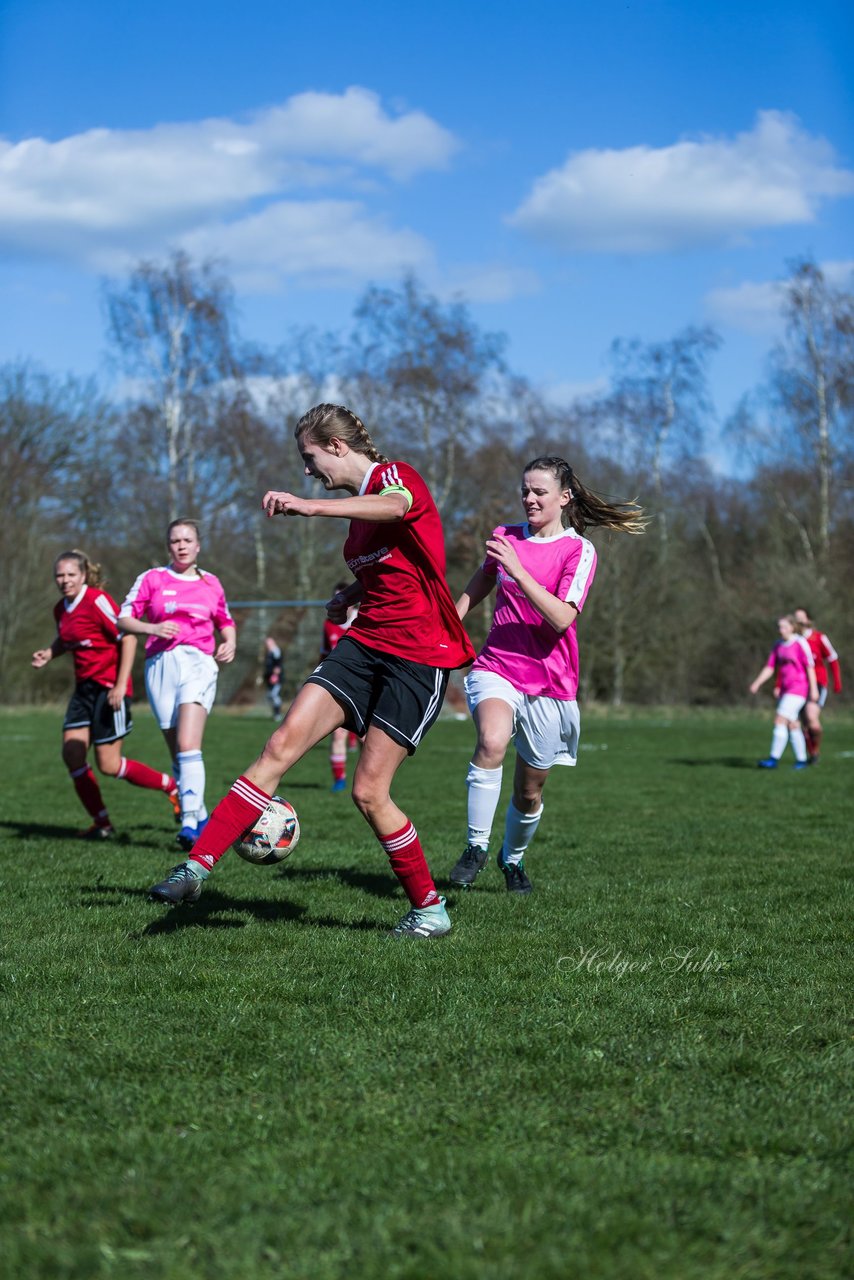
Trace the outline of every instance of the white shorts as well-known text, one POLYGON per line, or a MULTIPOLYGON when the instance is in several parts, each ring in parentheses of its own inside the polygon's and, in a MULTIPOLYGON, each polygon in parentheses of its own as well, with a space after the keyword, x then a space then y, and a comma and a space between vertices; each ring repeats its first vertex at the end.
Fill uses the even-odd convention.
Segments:
POLYGON ((781 696, 777 704, 776 713, 779 716, 789 721, 797 721, 801 711, 806 703, 806 698, 801 696, 789 693, 781 696))
POLYGON ((173 728, 177 724, 179 708, 182 704, 200 703, 208 714, 213 706, 217 687, 218 667, 212 656, 203 653, 193 645, 179 645, 172 649, 160 652, 145 661, 145 683, 148 700, 161 729, 173 728))
POLYGON ((499 698, 513 709, 513 739, 518 755, 528 764, 537 769, 547 770, 554 765, 574 766, 577 761, 580 726, 580 719, 577 702, 544 696, 528 695, 519 691, 505 678, 489 671, 473 670, 465 679, 464 684, 469 708, 472 713, 481 701, 491 698, 499 698))

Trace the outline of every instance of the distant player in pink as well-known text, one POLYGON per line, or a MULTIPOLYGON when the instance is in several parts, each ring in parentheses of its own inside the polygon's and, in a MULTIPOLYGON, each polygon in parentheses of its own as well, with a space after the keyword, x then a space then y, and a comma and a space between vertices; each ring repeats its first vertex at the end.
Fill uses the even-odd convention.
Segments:
POLYGON ((185 851, 191 849, 208 819, 204 801, 205 769, 202 748, 205 727, 216 693, 219 663, 231 663, 236 651, 236 629, 219 579, 196 566, 200 547, 198 524, 183 518, 171 523, 166 534, 171 560, 168 566, 150 569, 137 577, 120 610, 122 630, 147 637, 145 679, 148 698, 175 765, 180 795, 181 829, 176 840, 185 851), (215 630, 221 634, 217 645, 215 630))
POLYGON ((806 609, 800 607, 795 610, 793 615, 796 627, 809 646, 813 657, 819 696, 817 703, 807 701, 801 713, 806 743, 808 764, 818 763, 823 732, 820 714, 826 703, 828 694, 828 666, 832 672, 834 693, 839 694, 842 689, 841 671, 838 656, 828 636, 815 627, 806 609))
POLYGON ((486 864, 493 822, 500 798, 504 755, 512 739, 517 755, 512 799, 509 803, 498 861, 508 892, 529 893, 533 887, 522 861, 541 820, 543 790, 552 765, 576 765, 579 733, 577 617, 583 609, 596 569, 596 551, 582 533, 591 524, 635 534, 643 532, 643 515, 634 503, 609 504, 583 486, 565 459, 550 456, 536 458, 525 467, 520 494, 527 519, 525 524, 498 526, 486 544, 487 555, 456 604, 461 620, 497 586, 497 600, 490 632, 464 684, 477 731, 477 744, 468 772, 468 845, 449 875, 453 885, 468 889, 486 864))
POLYGON ((331 731, 344 725, 365 739, 353 778, 352 799, 376 836, 410 905, 390 934, 397 939, 437 939, 449 933, 452 924, 430 872, 415 826, 390 796, 397 769, 414 752, 439 714, 451 671, 467 665, 475 658, 445 580, 445 550, 441 519, 427 485, 416 470, 403 461, 390 461, 379 452, 362 421, 346 406, 321 403, 310 410, 296 424, 295 436, 306 474, 320 480, 326 490, 342 489, 347 496, 337 499, 307 497, 270 490, 261 501, 267 516, 346 519, 350 523, 342 555, 355 581, 326 605, 330 621, 342 625, 354 604, 360 609, 345 634, 300 688, 285 717, 258 758, 218 804, 189 858, 148 891, 151 899, 172 905, 197 901, 205 878, 234 841, 260 818, 286 772, 331 731))
POLYGON ((760 768, 775 769, 785 749, 787 739, 791 743, 795 758, 794 769, 803 769, 807 767, 806 745, 799 717, 807 701, 818 703, 818 689, 812 655, 808 644, 796 631, 794 619, 784 615, 778 621, 780 638, 773 647, 761 671, 749 687, 751 694, 756 694, 761 686, 773 677, 779 691, 770 754, 758 762, 760 768))
POLYGON ((87 761, 89 747, 94 744, 96 765, 102 774, 166 794, 175 812, 178 806, 176 780, 122 754, 122 741, 132 729, 131 702, 131 671, 137 643, 135 638, 121 633, 117 620, 117 604, 104 589, 100 569, 79 549, 60 554, 54 565, 54 576, 61 598, 53 610, 58 634, 50 646, 33 653, 32 666, 40 668, 64 653, 72 654, 76 684, 63 723, 62 756, 80 801, 94 823, 80 835, 90 839, 108 839, 115 834, 97 779, 87 761))

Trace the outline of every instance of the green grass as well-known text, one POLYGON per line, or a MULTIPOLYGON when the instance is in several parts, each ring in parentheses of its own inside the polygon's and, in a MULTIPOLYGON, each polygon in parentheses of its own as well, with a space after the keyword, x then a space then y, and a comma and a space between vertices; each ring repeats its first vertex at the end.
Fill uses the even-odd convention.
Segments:
MULTIPOLYGON (((145 889, 177 860, 165 800, 115 782, 103 784, 122 841, 104 849, 70 839, 83 817, 60 762, 57 711, 1 714, 4 1049, 0 1063, 0 1257, 12 1277, 410 1278, 673 1277, 679 1280, 833 1277, 850 1274, 850 934, 846 943, 854 765, 854 721, 828 714, 823 763, 807 773, 757 771, 770 737, 770 714, 587 714, 580 766, 550 779, 541 831, 527 864, 536 889, 528 900, 508 896, 493 864, 468 896, 448 894, 455 930, 443 941, 394 943, 384 933, 406 908, 378 847, 345 795, 332 797, 324 746, 294 769, 284 789, 301 814, 302 843, 282 869, 252 868, 230 854, 217 869, 197 907, 168 912, 146 902, 145 889)), ((473 737, 469 724, 445 721, 400 773, 396 796, 417 825, 439 880, 464 846, 465 774, 473 737)), ((215 713, 207 732, 208 794, 214 800, 258 751, 269 722, 215 713)), ((130 754, 164 765, 163 747, 151 719, 139 711, 130 754)))

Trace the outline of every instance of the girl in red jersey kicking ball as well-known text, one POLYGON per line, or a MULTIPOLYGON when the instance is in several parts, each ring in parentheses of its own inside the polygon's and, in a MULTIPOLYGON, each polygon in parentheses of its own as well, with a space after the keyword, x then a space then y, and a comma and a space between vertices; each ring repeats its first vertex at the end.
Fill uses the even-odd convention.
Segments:
POLYGON ((359 610, 343 638, 310 675, 261 754, 217 806, 187 861, 149 891, 152 900, 173 904, 196 901, 212 867, 237 838, 257 821, 288 769, 332 731, 344 725, 365 739, 353 778, 352 799, 377 836, 412 906, 391 932, 394 937, 436 938, 448 933, 451 926, 443 898, 438 895, 413 824, 390 797, 391 780, 407 755, 412 755, 439 713, 451 670, 469 664, 475 656, 446 584, 444 543, 440 517, 425 482, 410 465, 380 455, 359 417, 342 405, 318 405, 300 419, 294 432, 307 474, 320 480, 326 490, 342 489, 351 496, 336 500, 307 498, 270 490, 261 501, 268 516, 340 517, 351 521, 342 554, 356 582, 333 597, 326 609, 331 620, 342 624, 355 603, 359 610))
POLYGON ((116 602, 105 592, 99 566, 91 563, 83 551, 71 550, 56 558, 54 576, 61 597, 54 610, 58 634, 50 646, 34 652, 31 665, 38 669, 65 652, 72 653, 76 683, 64 720, 62 756, 79 798, 94 824, 79 834, 91 839, 107 839, 115 835, 97 780, 87 761, 89 746, 94 743, 96 764, 102 774, 166 794, 174 812, 178 812, 177 785, 172 777, 122 755, 122 739, 132 730, 130 674, 137 645, 136 638, 119 632, 116 602))

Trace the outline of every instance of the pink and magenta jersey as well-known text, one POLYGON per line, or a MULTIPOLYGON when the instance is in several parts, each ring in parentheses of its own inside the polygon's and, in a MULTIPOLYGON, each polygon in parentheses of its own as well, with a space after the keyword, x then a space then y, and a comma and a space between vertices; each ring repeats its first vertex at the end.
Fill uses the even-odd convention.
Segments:
POLYGON ((191 578, 176 573, 168 567, 157 567, 142 573, 136 580, 121 607, 120 617, 132 617, 154 623, 173 621, 179 624, 179 632, 172 640, 150 635, 146 642, 146 654, 149 658, 160 652, 182 645, 190 645, 209 655, 215 651, 215 630, 236 626, 229 611, 221 583, 212 573, 198 571, 199 576, 191 578))
MULTIPOLYGON (((578 686, 578 648, 575 622, 560 636, 532 605, 521 590, 491 556, 487 555, 482 566, 484 573, 498 575, 498 590, 492 626, 473 667, 501 675, 519 691, 529 695, 571 700, 576 699, 578 686)), ((512 542, 522 565, 535 580, 558 599, 571 603, 581 612, 595 574, 596 554, 593 544, 570 528, 550 538, 532 537, 526 524, 498 526, 491 536, 502 535, 512 542)))
POLYGON ((794 636, 786 641, 780 639, 773 647, 767 659, 766 666, 773 668, 775 673, 775 681, 779 688, 781 695, 790 694, 806 698, 809 694, 808 669, 814 666, 810 648, 803 636, 794 636))
POLYGON ((403 462, 375 463, 365 476, 360 494, 379 495, 402 492, 411 505, 401 521, 378 523, 360 519, 351 520, 343 552, 348 567, 363 588, 358 612, 347 633, 369 648, 442 669, 453 669, 470 664, 475 654, 459 618, 445 578, 445 546, 440 516, 425 481, 411 466, 403 462))
MULTIPOLYGON (((114 687, 118 671, 120 638, 116 602, 102 588, 86 586, 72 601, 61 599, 53 609, 61 652, 70 652, 73 658, 75 678, 78 683, 90 679, 107 688, 114 687)), ((128 681, 127 694, 132 695, 132 683, 128 681)))

